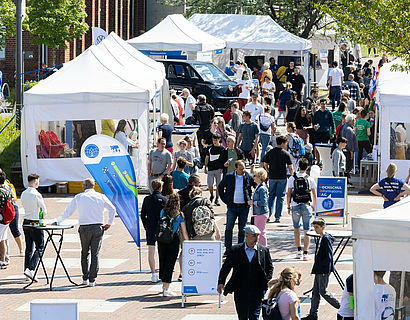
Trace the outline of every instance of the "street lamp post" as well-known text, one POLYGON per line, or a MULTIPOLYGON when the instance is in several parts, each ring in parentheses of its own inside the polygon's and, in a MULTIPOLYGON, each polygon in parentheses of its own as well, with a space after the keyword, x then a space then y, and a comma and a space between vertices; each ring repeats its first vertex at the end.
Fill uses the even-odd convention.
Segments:
POLYGON ((20 129, 21 120, 20 113, 21 109, 23 105, 23 85, 22 81, 23 77, 22 75, 23 71, 23 62, 22 39, 22 26, 23 14, 22 10, 23 4, 23 0, 17 0, 16 3, 16 87, 16 120, 17 128, 20 129))

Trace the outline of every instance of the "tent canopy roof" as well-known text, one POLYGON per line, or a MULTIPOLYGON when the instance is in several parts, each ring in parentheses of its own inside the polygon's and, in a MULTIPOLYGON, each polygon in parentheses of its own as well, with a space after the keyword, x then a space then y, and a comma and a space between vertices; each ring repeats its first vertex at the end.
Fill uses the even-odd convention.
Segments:
POLYGON ((147 102, 153 97, 160 88, 165 77, 163 64, 155 62, 127 44, 115 34, 111 34, 101 43, 97 46, 93 45, 73 60, 66 64, 62 68, 46 79, 41 81, 35 86, 25 93, 27 103, 43 104, 68 103, 77 103, 86 101, 116 102, 137 100, 147 102))
POLYGON ((225 40, 227 48, 266 50, 294 50, 300 51, 310 49, 312 46, 310 41, 299 37, 287 31, 279 25, 269 16, 255 15, 216 14, 195 14, 188 20, 200 29, 214 36, 225 40))
POLYGON ((206 33, 190 22, 181 14, 172 14, 174 15, 169 15, 162 21, 150 30, 143 34, 135 38, 128 40, 131 45, 140 50, 151 50, 170 51, 174 50, 197 51, 208 51, 225 48, 226 44, 225 41, 206 33))
POLYGON ((409 213, 410 209, 410 202, 407 198, 394 205, 382 210, 358 216, 352 218, 352 234, 354 239, 361 239, 400 242, 410 242, 410 217, 409 213))
POLYGON ((380 104, 386 106, 391 106, 391 105, 408 107, 410 98, 410 73, 395 71, 390 70, 393 65, 405 65, 405 61, 399 59, 394 60, 394 61, 384 64, 380 72, 378 79, 377 89, 379 93, 380 100, 380 104))

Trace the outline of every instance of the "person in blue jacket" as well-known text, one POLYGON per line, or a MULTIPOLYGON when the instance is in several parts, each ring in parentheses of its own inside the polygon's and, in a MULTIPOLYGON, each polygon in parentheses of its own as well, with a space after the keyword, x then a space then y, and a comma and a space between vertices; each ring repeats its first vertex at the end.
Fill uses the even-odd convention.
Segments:
POLYGON ((261 233, 260 234, 258 243, 266 247, 267 243, 265 228, 267 220, 269 215, 268 198, 269 198, 267 185, 266 185, 265 181, 268 175, 265 169, 259 168, 254 171, 254 181, 257 186, 254 192, 252 199, 252 203, 253 215, 252 219, 255 226, 257 226, 261 233))

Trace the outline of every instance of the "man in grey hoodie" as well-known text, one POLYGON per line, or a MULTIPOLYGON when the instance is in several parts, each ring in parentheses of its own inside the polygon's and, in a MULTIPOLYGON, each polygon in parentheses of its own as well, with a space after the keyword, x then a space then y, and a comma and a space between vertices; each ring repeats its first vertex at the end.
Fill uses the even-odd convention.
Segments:
MULTIPOLYGON (((346 148, 347 152, 345 153, 346 159, 346 175, 349 180, 350 176, 350 172, 353 168, 354 162, 354 153, 358 151, 358 141, 353 129, 356 117, 354 114, 348 114, 346 117, 346 123, 341 127, 340 132, 341 137, 347 138, 347 144, 346 148)), ((348 179, 348 184, 352 185, 351 184, 348 179)))

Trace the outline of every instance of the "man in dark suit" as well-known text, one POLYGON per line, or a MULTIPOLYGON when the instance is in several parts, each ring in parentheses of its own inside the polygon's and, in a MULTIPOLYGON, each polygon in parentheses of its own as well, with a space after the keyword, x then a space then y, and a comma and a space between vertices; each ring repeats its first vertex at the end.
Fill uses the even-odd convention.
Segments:
POLYGON ((256 183, 254 182, 252 177, 249 173, 245 171, 245 163, 241 160, 235 161, 235 171, 231 173, 226 174, 218 186, 218 191, 221 199, 227 206, 227 219, 225 233, 225 245, 226 251, 224 255, 225 257, 230 252, 232 245, 232 235, 234 226, 237 218, 238 218, 238 243, 243 243, 244 239, 244 229, 248 218, 249 210, 252 198, 252 186, 256 187, 256 183))
POLYGON ((273 274, 273 265, 268 248, 258 244, 258 238, 260 234, 260 230, 254 225, 250 225, 245 228, 245 242, 232 247, 219 273, 218 286, 218 293, 226 295, 233 292, 234 296, 235 305, 239 320, 258 320, 262 304, 262 300, 267 289, 267 285, 273 274), (232 268, 233 270, 231 278, 225 286, 226 279, 232 268))

